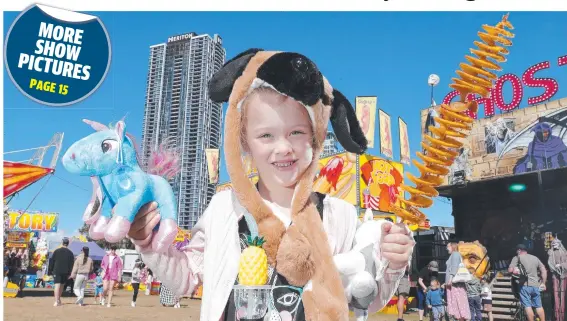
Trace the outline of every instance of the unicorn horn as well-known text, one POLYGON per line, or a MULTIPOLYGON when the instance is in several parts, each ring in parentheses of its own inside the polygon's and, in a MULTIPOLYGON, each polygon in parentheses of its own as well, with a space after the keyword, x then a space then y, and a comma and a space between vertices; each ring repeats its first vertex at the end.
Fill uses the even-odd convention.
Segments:
POLYGON ((126 117, 128 116, 129 112, 128 112, 122 117, 121 121, 123 121, 124 122, 126 117))
POLYGON ((83 119, 83 122, 91 126, 94 130, 99 131, 107 130, 109 129, 107 126, 102 124, 95 121, 92 121, 87 119, 83 119))

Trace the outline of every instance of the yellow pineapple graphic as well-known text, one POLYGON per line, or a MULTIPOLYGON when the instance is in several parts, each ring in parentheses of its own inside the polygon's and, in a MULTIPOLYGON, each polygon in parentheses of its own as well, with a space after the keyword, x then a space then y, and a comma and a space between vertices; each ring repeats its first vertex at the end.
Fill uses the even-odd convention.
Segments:
POLYGON ((268 279, 268 267, 267 256, 262 246, 265 242, 264 238, 256 236, 254 237, 248 235, 246 239, 248 247, 244 250, 242 252, 239 264, 239 282, 241 285, 252 286, 259 286, 267 284, 268 279))

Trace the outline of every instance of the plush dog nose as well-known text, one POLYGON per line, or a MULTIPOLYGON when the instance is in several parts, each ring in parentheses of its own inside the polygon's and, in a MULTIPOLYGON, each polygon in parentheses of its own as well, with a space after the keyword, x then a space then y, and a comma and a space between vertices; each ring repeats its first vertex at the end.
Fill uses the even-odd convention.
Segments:
POLYGON ((72 153, 70 157, 72 160, 75 160, 76 157, 74 153, 72 153))
POLYGON ((297 58, 296 58, 292 61, 292 65, 294 68, 295 69, 300 72, 307 72, 309 68, 308 64, 303 58, 299 57, 297 58))

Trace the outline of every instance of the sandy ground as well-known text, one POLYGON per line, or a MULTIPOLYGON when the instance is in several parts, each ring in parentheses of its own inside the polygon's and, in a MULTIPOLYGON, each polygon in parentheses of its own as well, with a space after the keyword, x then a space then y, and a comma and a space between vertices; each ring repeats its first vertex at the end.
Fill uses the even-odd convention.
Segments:
MULTIPOLYGON (((54 300, 52 294, 53 292, 48 289, 25 289, 25 298, 4 298, 4 320, 11 321, 41 321, 48 320, 52 321, 105 320, 135 321, 146 320, 172 321, 199 320, 200 300, 182 299, 180 309, 160 306, 159 296, 146 296, 141 293, 138 298, 136 308, 130 306, 132 293, 124 290, 116 291, 113 300, 113 306, 109 308, 94 304, 94 298, 88 296, 85 300, 85 306, 81 307, 74 304, 75 297, 67 296, 62 298, 63 306, 53 307, 54 300)), ((395 321, 397 316, 381 314, 371 315, 369 320, 378 321, 395 321)), ((406 321, 418 320, 416 312, 403 316, 406 321)), ((352 316, 350 320, 356 320, 352 316)))

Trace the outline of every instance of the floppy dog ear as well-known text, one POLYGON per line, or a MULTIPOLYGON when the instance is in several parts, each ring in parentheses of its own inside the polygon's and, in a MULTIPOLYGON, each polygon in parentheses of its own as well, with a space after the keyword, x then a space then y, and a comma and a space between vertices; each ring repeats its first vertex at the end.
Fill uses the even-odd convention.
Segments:
POLYGON ((216 72, 210 80, 208 86, 208 91, 210 99, 215 102, 226 102, 228 101, 235 82, 242 74, 247 65, 253 56, 258 52, 263 51, 263 49, 253 48, 245 51, 228 61, 224 65, 218 72, 216 72))
POLYGON ((368 142, 363 133, 352 106, 345 96, 334 88, 333 93, 334 98, 332 104, 332 110, 330 119, 333 130, 340 144, 349 152, 360 154, 362 154, 366 151, 368 142))

